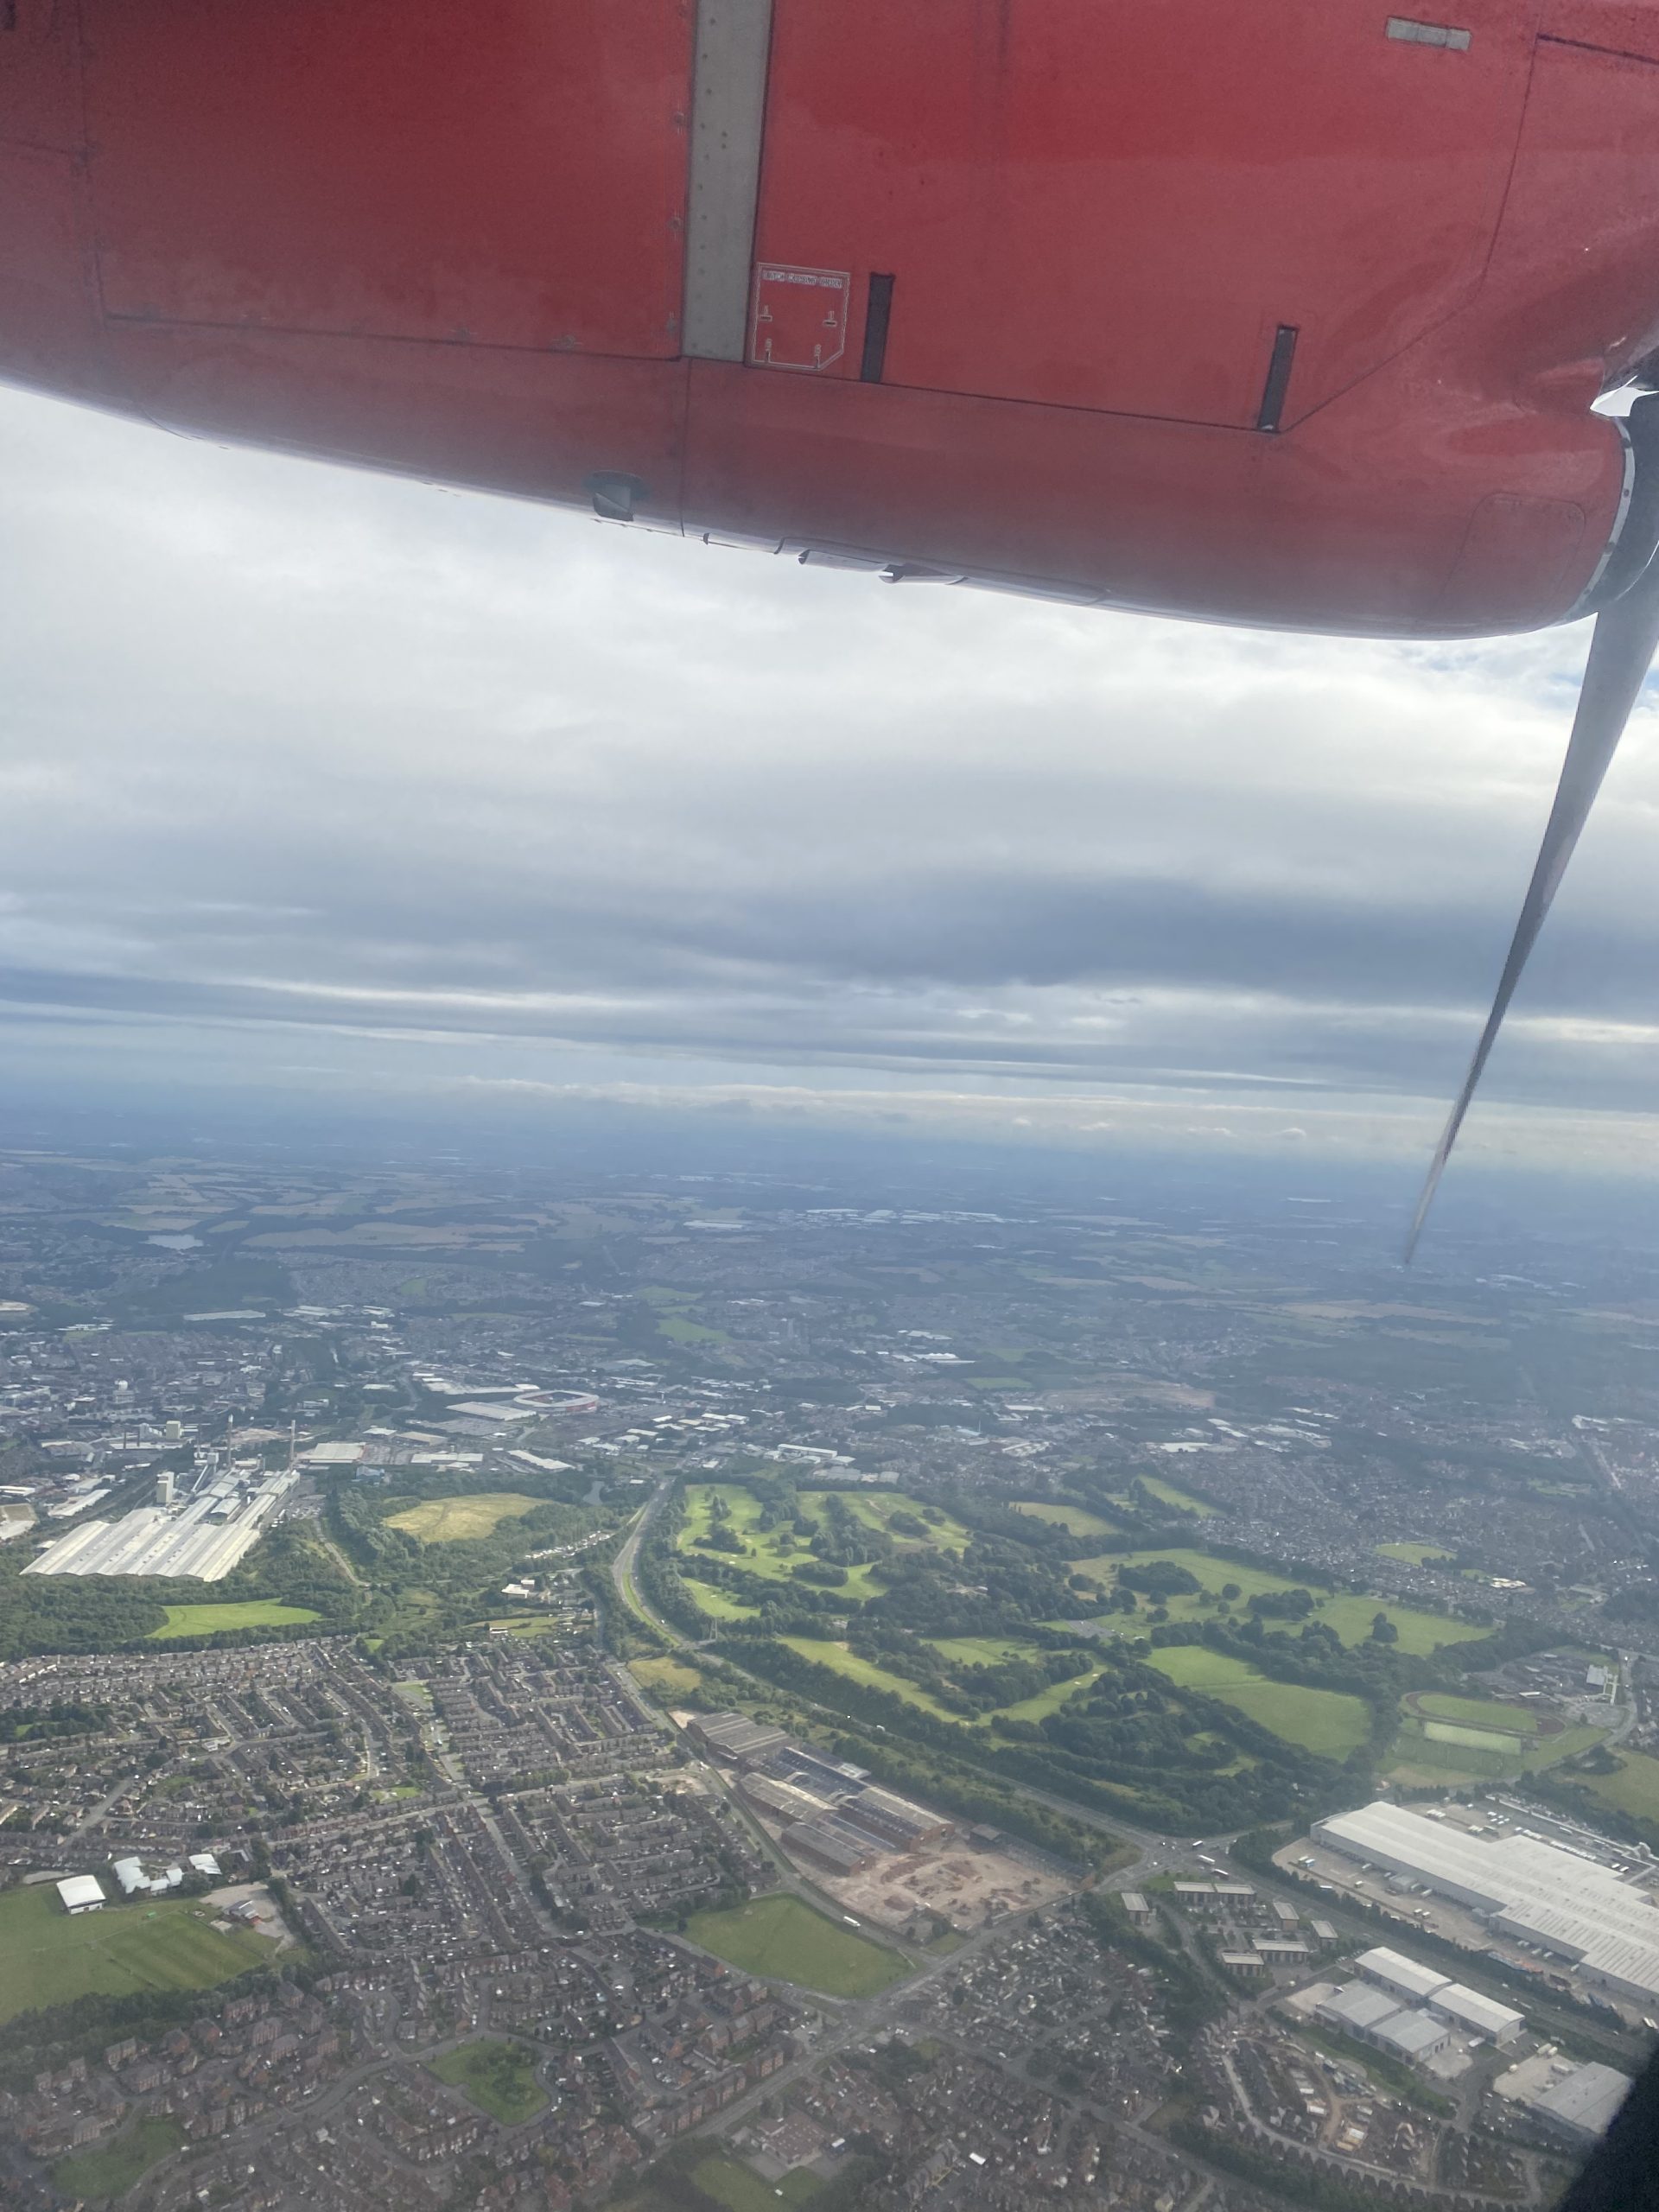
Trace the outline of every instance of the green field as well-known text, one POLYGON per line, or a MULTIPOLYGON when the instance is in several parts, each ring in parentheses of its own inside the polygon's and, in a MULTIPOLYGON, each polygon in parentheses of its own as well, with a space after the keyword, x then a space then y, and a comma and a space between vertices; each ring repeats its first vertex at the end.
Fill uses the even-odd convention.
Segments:
POLYGON ((1326 1758, 1343 1758, 1365 1741, 1370 1731, 1370 1712, 1361 1699, 1343 1694, 1271 1680, 1243 1661, 1194 1645, 1179 1645, 1150 1651, 1147 1662, 1178 1686, 1227 1702, 1286 1740, 1326 1758))
POLYGON ((743 1603, 716 1586, 702 1582, 687 1573, 684 1578, 686 1590, 700 1611, 714 1619, 746 1619, 758 1618, 760 1608, 743 1603))
MULTIPOLYGON (((758 1526, 764 1509, 760 1494, 742 1484, 690 1484, 683 1493, 684 1522, 675 1541, 683 1574, 694 1575, 699 1560, 726 1560, 747 1573, 769 1580, 787 1581, 797 1566, 817 1563, 810 1546, 785 1524, 765 1530, 758 1526), (741 1554, 708 1548, 700 1541, 714 1527, 713 1501, 718 1497, 727 1508, 726 1528, 744 1544, 741 1554)), ((888 1533, 899 1551, 933 1549, 958 1554, 967 1548, 969 1532, 942 1510, 918 1504, 896 1491, 842 1494, 853 1516, 867 1526, 888 1533), (903 1510, 927 1522, 929 1535, 919 1537, 893 1532, 891 1518, 903 1510)), ((846 1583, 839 1586, 849 1605, 858 1605, 881 1593, 879 1567, 868 1562, 848 1568, 846 1583)), ((696 1585, 691 1593, 701 1609, 716 1618, 751 1617, 753 1608, 741 1608, 731 1599, 712 1599, 707 1586, 696 1585)), ((797 1493, 803 1514, 821 1522, 826 1493, 808 1490, 797 1493)))
POLYGON ((481 1492, 465 1496, 427 1500, 387 1517, 386 1525, 408 1534, 425 1543, 474 1540, 489 1535, 503 1519, 522 1516, 536 1510, 543 1501, 524 1494, 506 1492, 481 1492))
POLYGON ((1538 1733, 1542 1717, 1537 1711, 1516 1704, 1438 1692, 1418 1693, 1411 1701, 1415 1711, 1436 1719, 1529 1738, 1538 1733))
POLYGON ((1622 1763, 1618 1771, 1609 1775, 1573 1775, 1573 1783, 1605 1804, 1649 1823, 1659 1823, 1659 1760, 1638 1751, 1618 1751, 1615 1754, 1622 1763))
POLYGON ((745 1973, 786 1980, 829 1996, 859 1999, 874 1994, 908 1972, 905 1961, 897 1955, 819 1913, 794 1896, 773 1893, 736 1908, 693 1914, 685 1930, 690 1940, 745 1973))
POLYGON ((54 2185, 65 2196, 95 2200, 123 2196, 147 2171, 184 2144, 184 2129, 171 2118, 145 2118, 139 2120, 102 2148, 84 2151, 58 2162, 52 2171, 54 2185))
MULTIPOLYGON (((1389 1778, 1406 1786, 1435 1783, 1448 1787, 1465 1783, 1514 1779, 1573 1758, 1601 1740, 1605 1732, 1591 1725, 1573 1726, 1549 1735, 1525 1735, 1505 1726, 1479 1727, 1466 1720, 1421 1717, 1408 1710, 1389 1751, 1389 1778)), ((1452 1706, 1499 1715, 1513 1710, 1497 1702, 1424 1694, 1414 1701, 1421 1707, 1452 1706)), ((1621 1777, 1573 1777, 1588 1786, 1593 1778, 1617 1783, 1621 1777)), ((1523 1713, 1524 1719, 1535 1722, 1538 1716, 1523 1713)))
POLYGON ((321 1617, 316 1611, 276 1600, 234 1601, 165 1605, 166 1621, 162 1626, 150 1632, 152 1639, 166 1639, 212 1634, 240 1629, 285 1626, 315 1621, 321 1617))
POLYGON ((712 2157, 702 2159, 691 2171, 692 2183, 732 2212, 778 2212, 779 2206, 797 2207, 807 2204, 824 2185, 804 2168, 791 2169, 776 2184, 762 2181, 747 2166, 728 2157, 712 2157))
MULTIPOLYGON (((1167 1560, 1185 1569, 1202 1584, 1210 1601, 1202 1594, 1177 1595, 1164 1600, 1171 1622, 1200 1622, 1217 1616, 1216 1601, 1225 1586, 1236 1586, 1241 1595, 1230 1602, 1235 1617, 1243 1616, 1251 1596, 1304 1587, 1320 1601, 1310 1618, 1325 1623, 1350 1646, 1368 1638, 1376 1612, 1383 1611, 1397 1628, 1399 1651, 1424 1656, 1440 1647, 1489 1635, 1488 1628, 1366 1595, 1330 1595, 1312 1581, 1300 1581, 1191 1548, 1173 1548, 1103 1555, 1075 1563, 1071 1571, 1112 1586, 1119 1567, 1167 1560)), ((1143 1596, 1137 1613, 1107 1614, 1100 1623, 1108 1634, 1141 1635, 1151 1600, 1143 1596)), ((1269 1628, 1299 1625, 1268 1620, 1269 1628)))
POLYGON ((941 1656, 956 1665, 965 1667, 992 1665, 1027 1656, 1032 1648, 1028 1643, 1005 1637, 931 1637, 925 1639, 941 1656))
MULTIPOLYGON (((1032 1696, 997 1710, 1001 1717, 1010 1719, 1039 1722, 1066 1703, 1074 1695, 1086 1691, 1098 1678, 1105 1668, 1097 1666, 1072 1677, 1049 1685, 1032 1696)), ((987 1726, 993 1715, 982 1716, 974 1726, 987 1726)))
POLYGON ((961 1719, 917 1684, 854 1653, 838 1642, 787 1636, 779 1639, 798 1654, 850 1680, 899 1697, 938 1719, 951 1721, 961 1719))
POLYGON ((1453 1554, 1444 1548, 1427 1542, 1415 1541, 1403 1541, 1380 1545, 1374 1548, 1379 1555, 1406 1563, 1419 1565, 1450 1559, 1453 1554))
POLYGON ((647 1691, 670 1700, 695 1693, 701 1686, 701 1675, 696 1669, 672 1657, 636 1659, 628 1662, 629 1671, 647 1691))
MULTIPOLYGON (((921 1686, 855 1653, 839 1642, 787 1636, 779 1639, 804 1657, 861 1684, 891 1694, 938 1718, 963 1726, 986 1726, 995 1715, 988 1712, 971 1720, 961 1713, 953 1713, 921 1686)), ((991 1665, 1005 1659, 1038 1656, 1038 1647, 1004 1638, 948 1638, 927 1639, 942 1656, 965 1666, 991 1665)), ((1099 1667, 1048 1686, 1029 1697, 995 1711, 1004 1717, 1038 1722, 1093 1682, 1103 1669, 1099 1667)))
POLYGON ((1065 1528, 1069 1533, 1077 1536, 1112 1535, 1117 1532, 1117 1525, 1099 1514, 1075 1505, 1020 1500, 1014 1504, 1013 1510, 1038 1520, 1065 1528))
POLYGON ((1398 1631, 1398 1651, 1423 1657, 1441 1648, 1490 1635, 1491 1628, 1363 1595, 1334 1597, 1321 1605, 1316 1617, 1332 1628, 1345 1643, 1353 1645, 1368 1638, 1376 1613, 1383 1611, 1398 1631))
POLYGON ((696 1322, 679 1314, 664 1314, 656 1320, 658 1333, 673 1342, 682 1344, 725 1344, 731 1341, 728 1332, 696 1322))
POLYGON ((428 2070, 445 2084, 460 2088, 474 2102, 504 2125, 515 2126, 544 2108, 549 2100, 535 2076, 533 2055, 522 2045, 505 2039, 486 2037, 467 2042, 428 2063, 428 2070))
POLYGON ((1142 1485, 1151 1495, 1178 1510, 1200 1517, 1214 1517, 1217 1509, 1163 1478, 1142 1473, 1138 1478, 1142 1485))
POLYGON ((0 2021, 92 1993, 124 1995, 144 1991, 207 1987, 272 1957, 270 1941, 239 1927, 225 1935, 210 1926, 211 1912, 196 1904, 178 1898, 111 1907, 72 1916, 66 1912, 50 1883, 0 1893, 0 2021))

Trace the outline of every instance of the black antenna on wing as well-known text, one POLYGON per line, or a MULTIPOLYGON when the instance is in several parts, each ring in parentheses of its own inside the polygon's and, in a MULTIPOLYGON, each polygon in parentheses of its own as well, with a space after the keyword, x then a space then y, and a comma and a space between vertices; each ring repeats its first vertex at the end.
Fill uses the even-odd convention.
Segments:
MULTIPOLYGON (((1404 1262, 1411 1261, 1444 1172, 1515 991, 1659 645, 1659 559, 1649 562, 1598 617, 1569 744, 1543 840, 1492 1005, 1466 1075, 1438 1146, 1405 1243, 1404 1262)), ((1637 497, 1659 493, 1659 435, 1650 400, 1633 408, 1630 429, 1640 462, 1637 497)), ((1636 513, 1634 499, 1624 535, 1652 553, 1653 522, 1636 513)))

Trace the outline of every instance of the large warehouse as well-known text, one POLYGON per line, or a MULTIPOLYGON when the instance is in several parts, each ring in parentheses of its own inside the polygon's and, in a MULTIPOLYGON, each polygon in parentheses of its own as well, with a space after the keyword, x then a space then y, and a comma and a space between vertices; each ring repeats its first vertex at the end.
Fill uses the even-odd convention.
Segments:
POLYGON ((1412 1880, 1468 1908, 1497 1930, 1517 1937, 1573 1963, 1586 1977, 1648 2005, 1659 1996, 1659 1910, 1647 1891, 1583 1855, 1523 1834, 1487 1838, 1380 1800, 1355 1811, 1315 1822, 1312 1834, 1320 1844, 1412 1880))
POLYGON ((287 1471, 264 1474, 248 1486, 226 1476, 182 1504, 138 1508, 116 1521, 88 1520, 51 1544, 23 1571, 34 1574, 172 1576, 215 1581, 228 1574, 257 1541, 270 1514, 297 1478, 287 1471))

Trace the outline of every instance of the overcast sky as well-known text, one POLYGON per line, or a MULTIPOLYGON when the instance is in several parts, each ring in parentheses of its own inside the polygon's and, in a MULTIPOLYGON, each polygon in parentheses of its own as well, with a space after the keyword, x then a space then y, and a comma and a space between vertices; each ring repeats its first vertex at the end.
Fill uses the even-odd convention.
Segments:
MULTIPOLYGON (((886 1118, 1025 1140, 1421 1154, 1466 1061, 1529 872, 1565 740, 1587 626, 1466 651, 1257 636, 909 587, 601 526, 587 518, 196 443, 0 391, 0 616, 7 681, 0 709, 0 1085, 34 1098, 181 1083, 201 1092, 448 1100, 461 1116, 494 1098, 612 1098, 878 1125, 886 1118)), ((1639 1162, 1650 1156, 1659 1084, 1659 747, 1651 702, 1628 736, 1468 1129, 1471 1154, 1639 1162)))

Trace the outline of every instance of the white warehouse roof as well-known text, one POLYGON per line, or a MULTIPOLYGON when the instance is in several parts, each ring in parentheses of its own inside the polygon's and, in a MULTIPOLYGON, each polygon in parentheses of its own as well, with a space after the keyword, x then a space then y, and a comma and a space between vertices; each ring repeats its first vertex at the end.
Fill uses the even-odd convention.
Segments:
POLYGON ((1526 2025, 1523 2013, 1456 1982, 1449 1982, 1434 1991, 1427 2001, 1431 2009, 1472 2031, 1500 2043, 1510 2039, 1526 2025))
POLYGON ((1356 1963, 1365 1978, 1419 2001, 1427 1998, 1449 1984, 1449 1977, 1386 1947, 1378 1946, 1357 1956, 1356 1963))
POLYGON ((1344 2026, 1363 2031, 1374 2031, 1382 2022, 1391 2018, 1403 2009, 1389 1993, 1357 1982, 1344 1985, 1318 2006, 1319 2015, 1344 2026))
POLYGON ((60 1879, 55 1885, 60 1899, 67 1910, 72 1913, 105 1904, 105 1895, 97 1878, 88 1873, 60 1879))
POLYGON ((1377 2042, 1412 2059, 1440 2050, 1449 2041, 1450 2028, 1424 2012, 1406 2007, 1389 2019, 1380 2023, 1371 2031, 1377 2042))
POLYGON ((1313 1833, 1321 1842, 1394 1872, 1408 1874, 1490 1918, 1494 1927, 1580 1963, 1589 1975, 1649 2002, 1659 1994, 1659 1911, 1646 1892, 1589 1858, 1531 1836, 1512 1833, 1491 1840, 1381 1800, 1352 1812, 1315 1822, 1313 1833))

